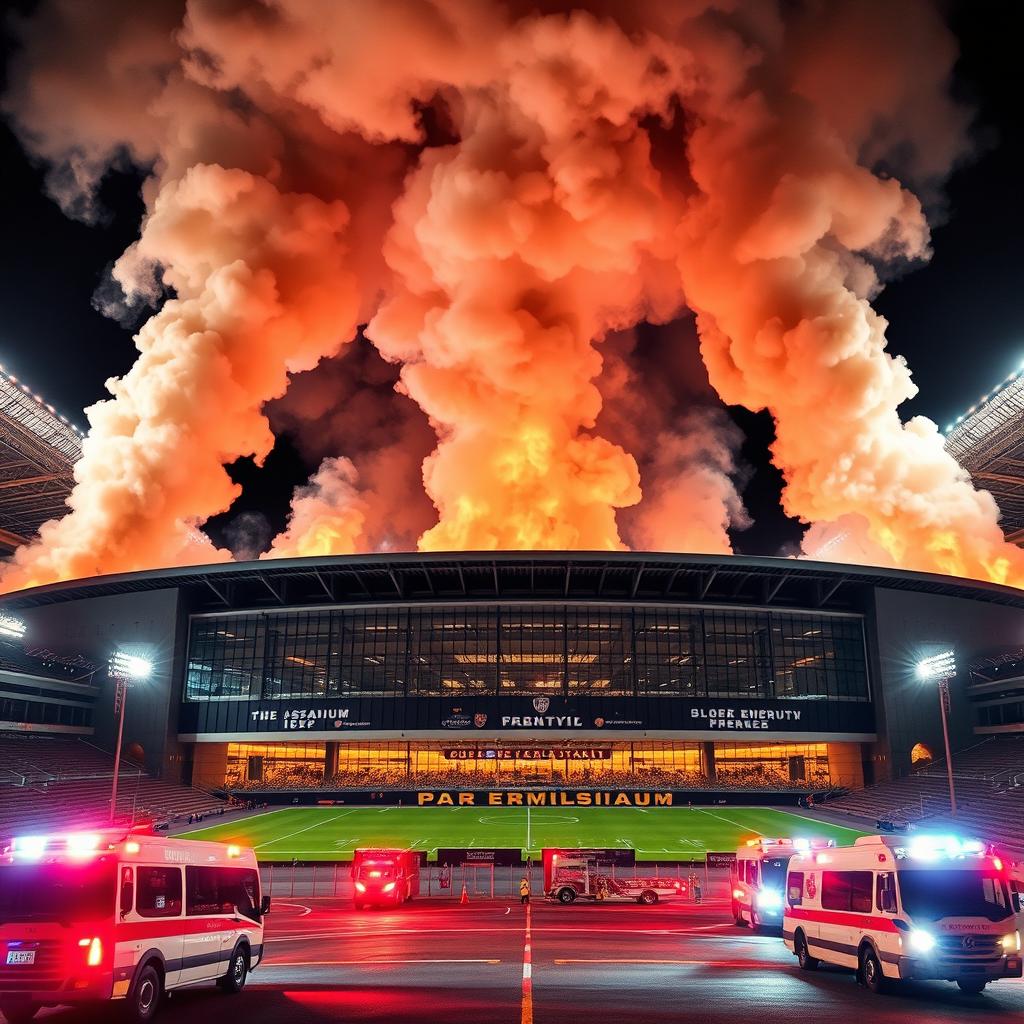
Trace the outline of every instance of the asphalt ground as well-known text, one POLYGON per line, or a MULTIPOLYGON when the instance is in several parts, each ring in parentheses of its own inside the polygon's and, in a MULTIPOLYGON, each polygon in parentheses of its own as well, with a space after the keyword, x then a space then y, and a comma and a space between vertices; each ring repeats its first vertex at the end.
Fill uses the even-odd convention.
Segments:
MULTIPOLYGON (((700 905, 663 903, 649 909, 632 904, 559 906, 535 900, 529 910, 511 901, 473 901, 468 905, 421 900, 394 911, 354 911, 346 900, 276 901, 268 921, 266 962, 253 973, 243 994, 230 997, 208 987, 173 993, 157 1018, 165 1024, 224 1024, 227 1015, 238 1024, 318 1024, 329 1021, 411 1024, 473 1022, 484 1024, 636 1024, 673 1021, 778 1024, 867 1021, 871 1024, 1024 1020, 1024 982, 1002 980, 974 998, 943 982, 909 983, 879 997, 858 986, 851 972, 828 968, 802 973, 778 937, 754 934, 731 923, 727 901, 715 899, 700 905)), ((96 1024, 114 1019, 109 1006, 90 1011, 46 1010, 39 1017, 51 1024, 96 1024)))

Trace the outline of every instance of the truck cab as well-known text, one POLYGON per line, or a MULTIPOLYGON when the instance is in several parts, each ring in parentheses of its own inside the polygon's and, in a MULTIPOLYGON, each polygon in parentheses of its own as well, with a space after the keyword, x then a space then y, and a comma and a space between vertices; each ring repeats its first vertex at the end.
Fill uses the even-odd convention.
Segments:
POLYGON ((351 870, 353 882, 353 901, 356 909, 361 910, 370 907, 395 907, 413 899, 419 892, 420 855, 417 851, 398 849, 360 849, 355 851, 351 870))

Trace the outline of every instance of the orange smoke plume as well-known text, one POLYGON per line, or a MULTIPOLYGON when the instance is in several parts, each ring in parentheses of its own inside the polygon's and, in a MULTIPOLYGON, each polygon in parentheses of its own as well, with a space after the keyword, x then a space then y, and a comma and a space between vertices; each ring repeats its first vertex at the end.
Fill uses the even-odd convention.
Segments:
POLYGON ((995 506, 947 457, 935 426, 919 418, 902 424, 897 407, 915 392, 907 366, 885 352, 884 323, 869 305, 884 271, 928 256, 928 227, 918 196, 930 196, 962 147, 964 116, 944 94, 955 50, 941 20, 924 0, 793 5, 599 1, 589 6, 448 0, 264 0, 151 2, 50 0, 23 26, 24 47, 6 104, 28 148, 50 167, 49 188, 70 214, 90 218, 104 173, 127 160, 146 171, 142 233, 113 271, 127 299, 160 307, 137 334, 138 362, 89 413, 91 428, 66 515, 19 552, 0 584, 6 590, 81 575, 230 557, 200 540, 195 528, 230 507, 238 491, 224 467, 244 455, 262 461, 284 429, 319 470, 294 496, 291 518, 268 556, 338 553, 416 544, 424 550, 625 547, 729 551, 729 531, 745 526, 735 430, 703 389, 704 370, 671 373, 676 349, 697 344, 686 332, 666 333, 658 363, 621 342, 637 323, 664 324, 692 309, 709 383, 722 401, 770 411, 778 427, 772 456, 785 476, 784 508, 810 525, 808 552, 1022 583, 1022 554, 1002 541, 995 506), (395 375, 384 383, 370 364, 338 355, 360 326, 395 375))

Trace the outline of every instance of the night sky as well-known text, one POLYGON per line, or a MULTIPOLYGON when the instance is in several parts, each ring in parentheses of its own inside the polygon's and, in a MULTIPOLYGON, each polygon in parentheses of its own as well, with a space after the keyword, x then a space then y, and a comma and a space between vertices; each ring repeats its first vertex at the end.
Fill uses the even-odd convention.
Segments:
MULTIPOLYGON (((947 182, 944 221, 933 231, 934 260, 890 283, 875 304, 889 322, 889 350, 907 357, 921 394, 901 409, 903 415, 925 414, 943 427, 1024 361, 1024 288, 1021 240, 1024 236, 1024 146, 1019 107, 1022 85, 1013 5, 996 1, 953 4, 947 17, 962 46, 954 84, 955 94, 974 108, 974 154, 947 182)), ((55 407, 84 429, 83 407, 105 397, 104 379, 127 371, 134 359, 131 330, 100 315, 91 300, 111 263, 136 236, 142 205, 138 196, 139 178, 129 171, 109 176, 102 197, 106 215, 102 224, 89 226, 68 220, 43 193, 41 169, 30 164, 6 124, 0 123, 0 157, 4 184, 0 196, 4 244, 0 253, 0 364, 45 396, 55 407)), ((756 523, 733 538, 737 551, 753 554, 789 553, 800 539, 800 526, 787 520, 778 507, 779 477, 766 458, 772 431, 769 417, 733 408, 729 412, 747 437, 741 455, 750 472, 743 497, 756 523)), ((242 510, 263 510, 275 528, 283 523, 293 485, 304 481, 313 467, 305 465, 283 437, 261 473, 243 463, 232 470, 246 491, 231 512, 211 525, 215 539, 221 540, 223 525, 242 510)), ((4 31, 5 55, 11 39, 4 31)))

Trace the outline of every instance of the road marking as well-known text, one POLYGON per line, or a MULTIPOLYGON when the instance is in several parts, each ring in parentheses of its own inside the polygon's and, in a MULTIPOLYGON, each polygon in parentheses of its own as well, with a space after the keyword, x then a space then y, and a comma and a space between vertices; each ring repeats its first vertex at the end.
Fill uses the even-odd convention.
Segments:
POLYGON ((284 841, 284 840, 322 826, 355 812, 355 809, 342 812, 324 821, 319 822, 307 827, 258 845, 252 848, 258 849, 284 841))
POLYGON ((526 909, 525 934, 523 960, 522 989, 521 1018, 521 1024, 533 1024, 533 1004, 531 934, 531 905, 527 902, 526 909))
POLYGON ((263 965, 264 969, 276 967, 333 966, 352 965, 382 965, 393 964, 398 965, 421 964, 485 964, 494 965, 502 963, 500 959, 368 959, 366 960, 336 960, 324 961, 306 960, 299 962, 274 962, 263 965))
POLYGON ((309 915, 311 912, 311 908, 307 906, 291 903, 276 901, 276 899, 273 903, 274 908, 285 907, 297 907, 303 912, 296 916, 303 917, 309 915))
MULTIPOLYGON (((611 958, 596 958, 594 959, 556 959, 552 961, 557 965, 584 964, 664 965, 721 967, 734 969, 743 968, 765 970, 768 965, 765 961, 707 960, 647 959, 611 958)), ((787 969, 782 965, 771 964, 772 969, 787 969)))
POLYGON ((779 810, 775 808, 766 808, 785 814, 811 822, 819 826, 825 826, 849 832, 855 833, 859 835, 865 834, 863 830, 835 823, 822 819, 814 818, 788 810, 779 810))

